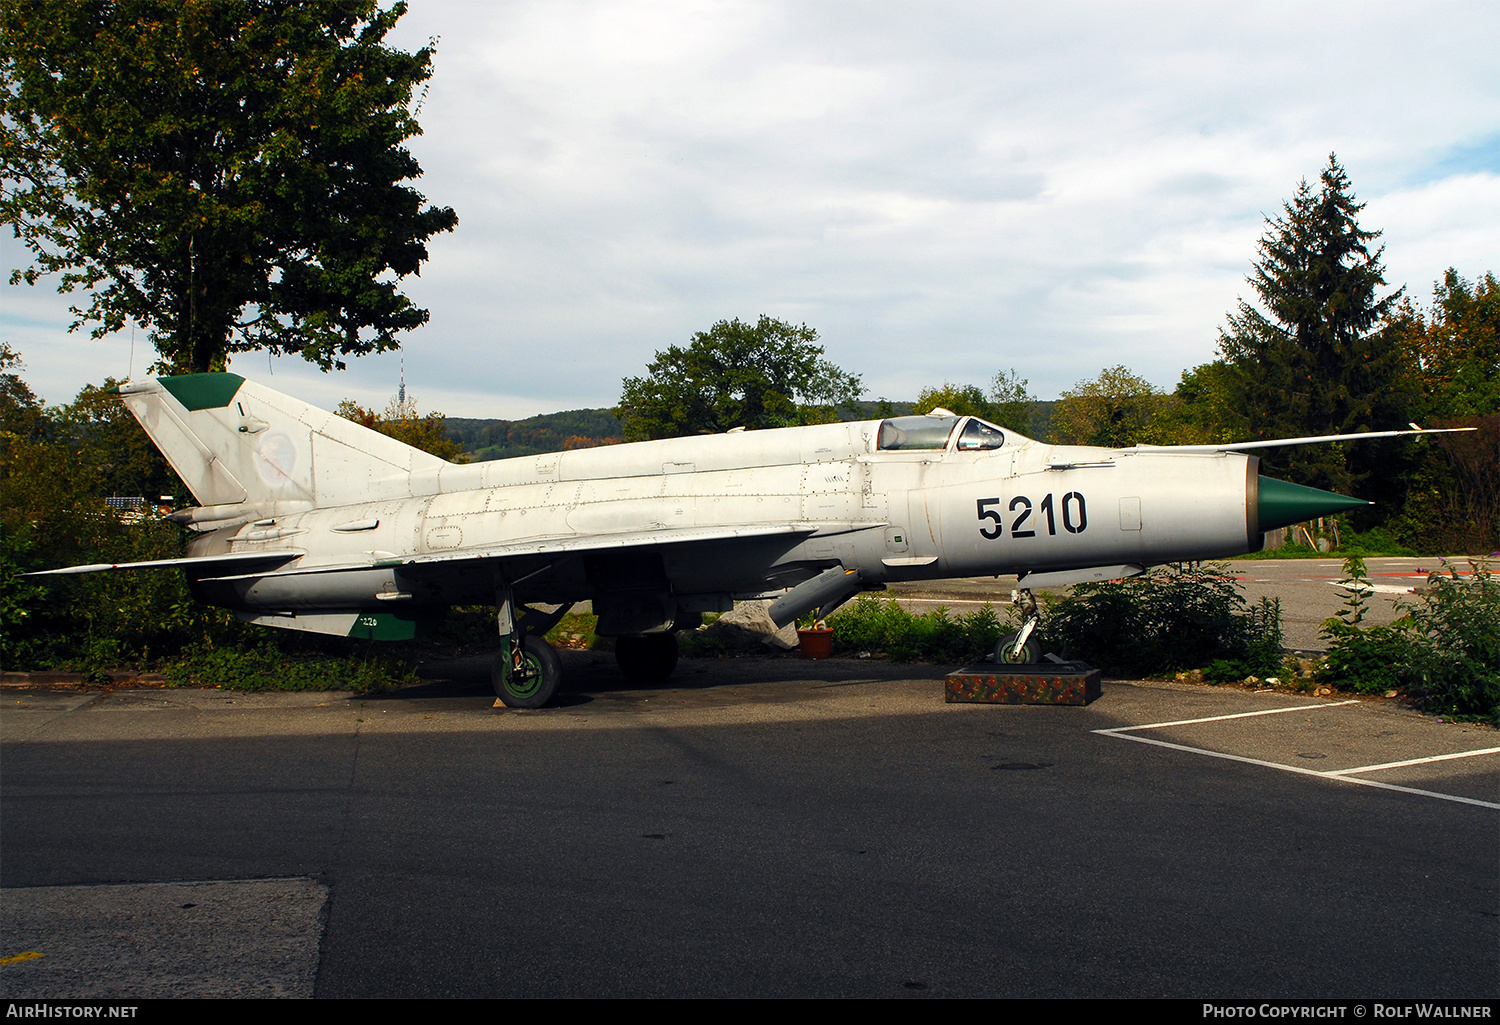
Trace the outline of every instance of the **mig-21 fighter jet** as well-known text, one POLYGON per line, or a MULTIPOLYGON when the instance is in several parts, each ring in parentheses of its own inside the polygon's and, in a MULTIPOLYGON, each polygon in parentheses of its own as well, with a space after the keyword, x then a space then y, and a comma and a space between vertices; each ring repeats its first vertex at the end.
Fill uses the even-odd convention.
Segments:
MULTIPOLYGON (((540 707, 554 696, 562 673, 544 634, 576 603, 589 600, 627 678, 642 683, 663 680, 677 664, 676 633, 746 598, 776 598, 767 611, 779 627, 813 611, 823 616, 854 595, 892 582, 1017 573, 1028 622, 996 651, 1003 660, 1036 660, 1034 587, 1130 577, 1153 565, 1259 551, 1267 530, 1368 504, 1348 497, 1260 476, 1253 449, 1337 439, 1306 438, 1233 444, 1115 449, 1048 445, 977 418, 937 410, 925 415, 660 440, 467 464, 451 463, 233 374, 216 373, 127 381, 117 392, 200 503, 171 515, 197 532, 185 558, 121 565, 80 566, 48 573, 173 566, 185 570, 195 598, 266 626, 375 639, 409 639, 453 605, 495 605, 500 645, 493 672, 495 691, 507 706, 540 707)), ((1414 428, 1343 437, 1372 438, 1426 432, 1414 428)))

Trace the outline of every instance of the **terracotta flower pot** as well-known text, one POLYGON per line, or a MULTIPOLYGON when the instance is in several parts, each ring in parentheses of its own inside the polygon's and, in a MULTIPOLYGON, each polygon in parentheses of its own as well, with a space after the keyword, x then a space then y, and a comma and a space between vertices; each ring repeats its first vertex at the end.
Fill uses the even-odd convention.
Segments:
POLYGON ((804 657, 814 659, 825 659, 831 657, 833 632, 832 628, 816 629, 802 629, 797 630, 800 651, 804 657))

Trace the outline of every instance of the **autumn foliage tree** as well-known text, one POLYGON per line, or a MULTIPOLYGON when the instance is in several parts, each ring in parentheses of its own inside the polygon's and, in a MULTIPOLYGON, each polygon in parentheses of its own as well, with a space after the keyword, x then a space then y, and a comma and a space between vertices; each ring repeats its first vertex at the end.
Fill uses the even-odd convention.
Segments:
POLYGON ((96 338, 134 321, 149 330, 164 369, 181 373, 221 369, 230 352, 259 349, 298 354, 326 370, 343 366, 346 357, 390 349, 429 316, 398 291, 399 279, 416 272, 427 258, 426 239, 457 224, 453 210, 431 206, 406 183, 422 172, 402 142, 421 131, 409 107, 412 90, 431 76, 431 48, 405 53, 382 42, 406 8, 402 2, 382 11, 373 0, 275 4, 261 0, 77 0, 65 3, 0 3, 0 178, 0 214, 32 254, 33 265, 13 272, 13 283, 59 274, 59 291, 88 291, 89 304, 74 307, 75 329, 89 323, 96 338))
POLYGON ((1425 314, 1408 301, 1393 319, 1392 330, 1414 355, 1423 414, 1429 416, 1480 416, 1500 412, 1500 283, 1491 272, 1475 281, 1466 280, 1452 267, 1434 287, 1431 310, 1425 314))
POLYGON ((1492 272, 1470 282, 1451 267, 1434 287, 1432 307, 1424 311, 1411 301, 1402 301, 1386 328, 1410 357, 1404 390, 1412 395, 1411 417, 1428 427, 1473 427, 1475 432, 1437 436, 1424 442, 1407 474, 1408 493, 1405 507, 1395 525, 1406 538, 1433 550, 1492 551, 1500 547, 1500 284, 1492 272))
POLYGON ((462 443, 446 435, 444 415, 438 412, 420 413, 414 398, 402 396, 392 398, 383 412, 377 412, 360 406, 352 400, 345 399, 335 408, 337 414, 362 426, 377 431, 405 444, 452 462, 464 462, 462 443))

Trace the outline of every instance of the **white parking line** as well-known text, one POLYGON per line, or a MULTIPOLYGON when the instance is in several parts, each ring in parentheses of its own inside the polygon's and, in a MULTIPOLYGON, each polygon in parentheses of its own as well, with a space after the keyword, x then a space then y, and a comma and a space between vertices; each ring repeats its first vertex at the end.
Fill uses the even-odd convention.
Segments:
POLYGON ((1324 773, 1322 777, 1338 781, 1396 791, 1488 808, 1500 810, 1500 803, 1488 802, 1443 793, 1408 787, 1355 777, 1324 773))
POLYGON ((937 605, 955 605, 959 604, 980 605, 1009 605, 1013 603, 1009 600, 1000 598, 979 600, 940 598, 910 597, 897 595, 892 599, 900 603, 909 604, 919 603, 937 605))
POLYGON ((1113 728, 1106 730, 1096 730, 1095 733, 1117 735, 1125 732, 1242 718, 1302 711, 1313 711, 1359 703, 1357 698, 1344 701, 1231 714, 1200 718, 1113 728))
POLYGON ((1449 794, 1359 778, 1351 774, 1479 755, 1500 753, 1500 747, 1338 770, 1323 771, 1131 735, 1135 731, 1300 711, 1311 711, 1360 703, 1352 700, 1347 701, 1184 720, 1112 728, 1091 731, 1097 734, 1225 760, 1233 761, 1335 781, 1367 786, 1500 810, 1500 803, 1488 802, 1449 794))
POLYGON ((1331 776, 1360 773, 1427 763, 1496 753, 1500 753, 1500 747, 1489 748, 1446 754, 1339 770, 1330 771, 1324 774, 1331 776))
MULTIPOLYGON (((1414 593, 1414 587, 1382 584, 1365 584, 1360 590, 1378 593, 1399 594, 1405 594, 1414 593)), ((1331 580, 1325 582, 1331 585, 1349 588, 1343 581, 1335 581, 1331 580)))

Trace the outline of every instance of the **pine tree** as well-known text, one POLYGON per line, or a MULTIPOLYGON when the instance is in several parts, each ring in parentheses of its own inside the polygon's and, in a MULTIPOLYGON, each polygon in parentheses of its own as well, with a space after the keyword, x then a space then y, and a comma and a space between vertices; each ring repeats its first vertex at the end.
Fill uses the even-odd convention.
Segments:
MULTIPOLYGON (((1399 386, 1406 357, 1398 340, 1383 323, 1401 297, 1402 289, 1380 298, 1377 293, 1385 283, 1381 249, 1369 250, 1381 233, 1362 229, 1356 219, 1363 206, 1354 200, 1347 175, 1332 153, 1316 191, 1304 180, 1280 217, 1269 218, 1249 282, 1262 303, 1259 307, 1243 300, 1221 333, 1219 349, 1228 372, 1224 383, 1255 438, 1305 436, 1387 429, 1405 425, 1405 391, 1399 386)), ((1313 446, 1284 450, 1278 468, 1303 483, 1346 492, 1377 465, 1381 452, 1369 443, 1347 452, 1340 446, 1313 446)))

